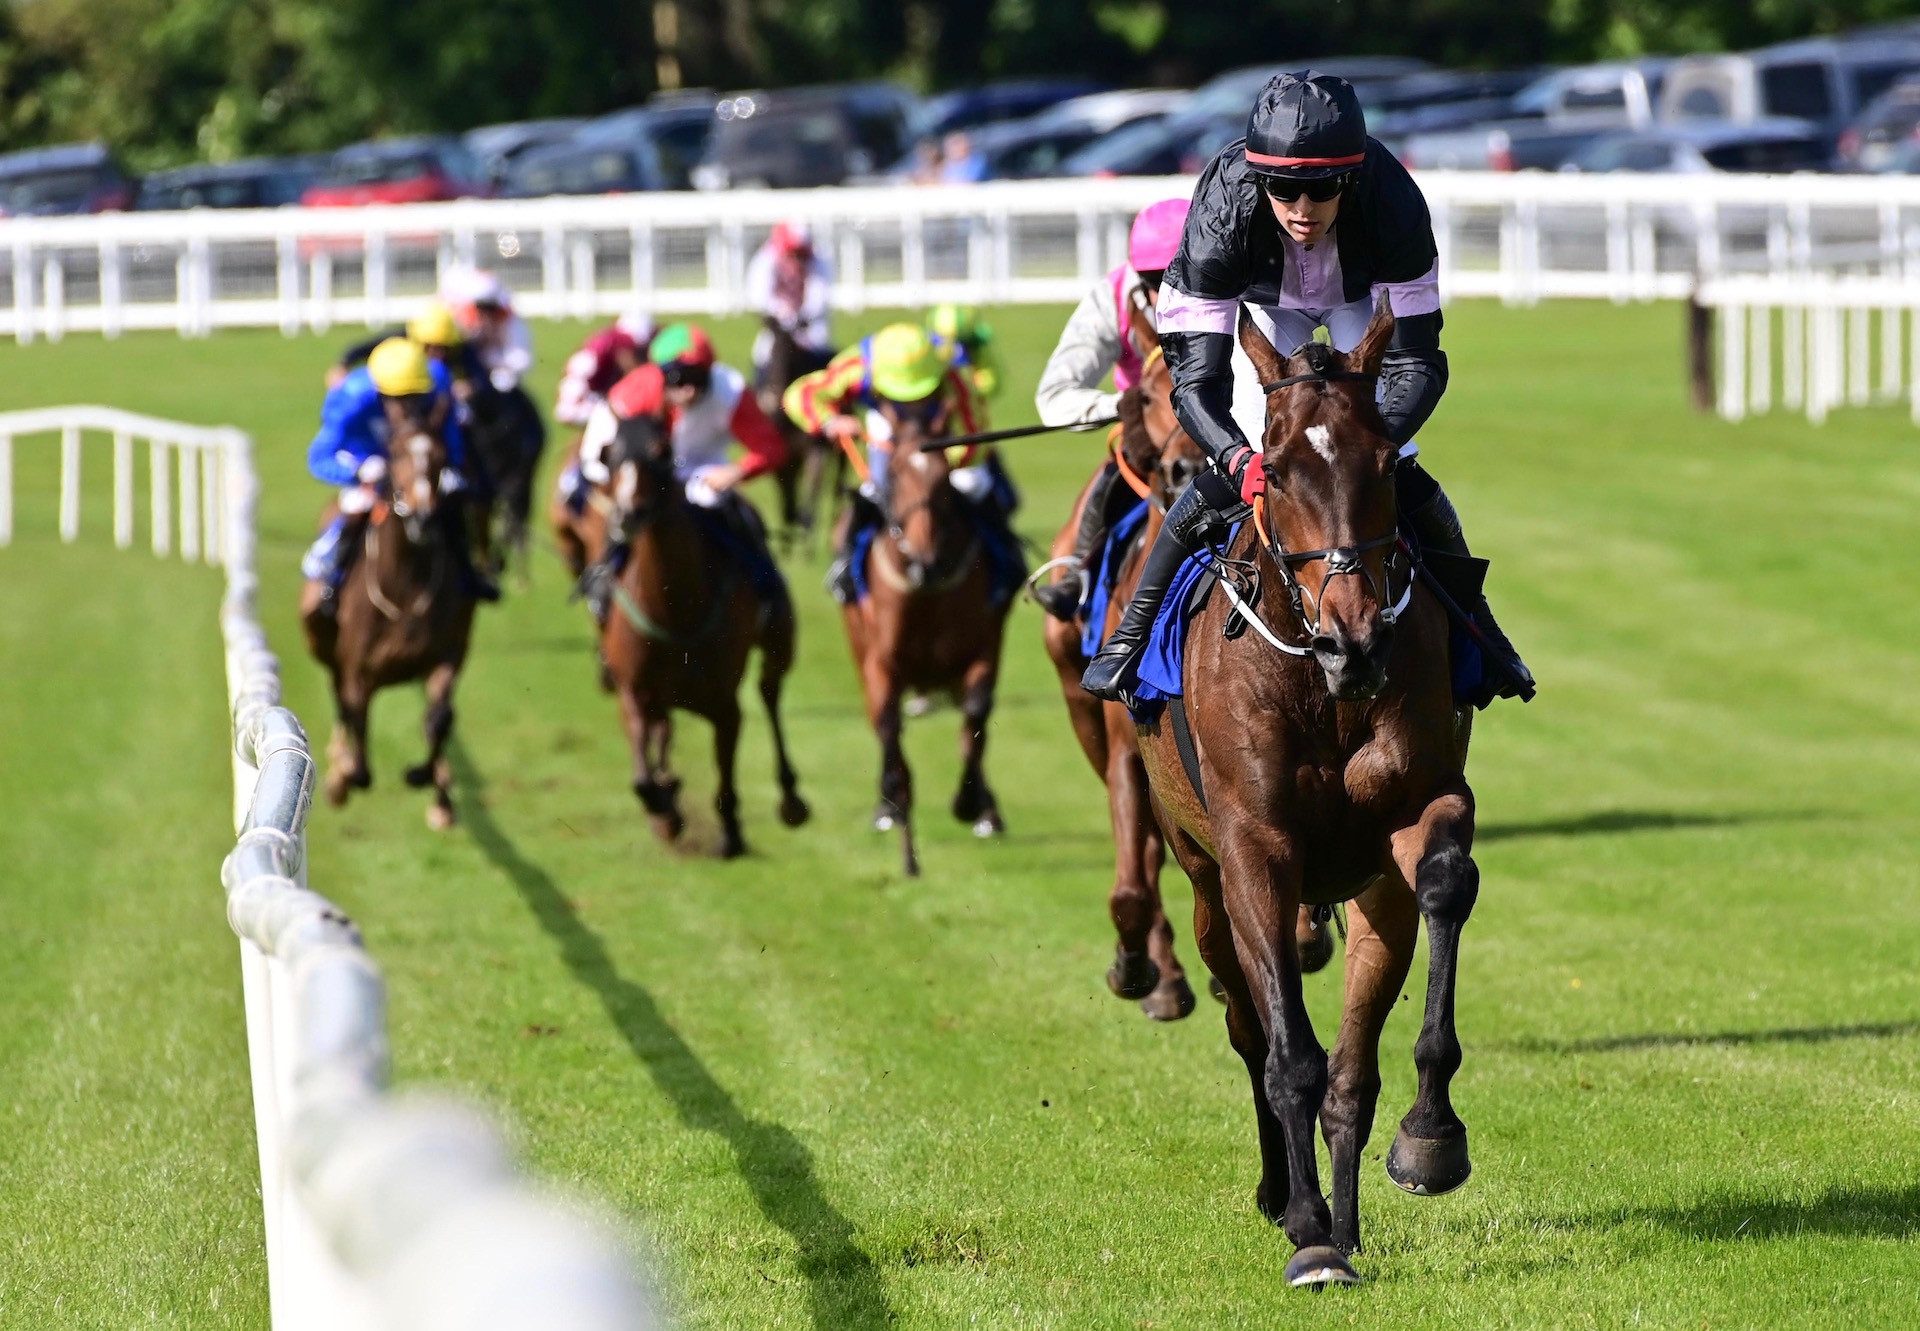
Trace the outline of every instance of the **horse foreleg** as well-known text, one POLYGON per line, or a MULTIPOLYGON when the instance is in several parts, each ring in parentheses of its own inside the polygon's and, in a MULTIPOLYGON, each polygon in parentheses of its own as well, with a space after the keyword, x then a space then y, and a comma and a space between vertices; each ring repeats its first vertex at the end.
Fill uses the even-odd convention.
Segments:
POLYGON ((1256 1192, 1256 1204, 1263 1215, 1277 1223, 1289 1181, 1284 1130, 1263 1088, 1269 1051, 1266 1031, 1235 947, 1233 928, 1223 905, 1220 867, 1184 833, 1174 829, 1168 834, 1169 847, 1192 883, 1194 896, 1194 941, 1215 980, 1224 1008, 1231 1045, 1242 1060, 1250 1079, 1262 1173, 1256 1192))
POLYGON ((746 849, 738 818, 738 798, 735 782, 735 764, 741 721, 737 700, 730 695, 725 705, 711 716, 717 776, 716 810, 721 821, 722 835, 719 854, 722 858, 733 858, 743 854, 746 849))
POLYGON ((433 787, 435 796, 426 814, 428 825, 438 831, 454 826, 455 816, 450 796, 452 773, 444 751, 454 725, 453 692, 459 668, 456 664, 447 663, 436 667, 429 675, 425 686, 426 704, 423 726, 427 748, 423 762, 407 770, 405 778, 408 785, 415 788, 433 787))
POLYGON ((621 709, 623 722, 633 756, 632 789, 646 811, 656 835, 669 842, 678 836, 684 826, 676 806, 677 785, 665 772, 666 735, 670 733, 670 722, 650 714, 647 703, 632 685, 622 684, 616 690, 621 709))
MULTIPOLYGON (((1141 877, 1151 904, 1153 921, 1149 935, 1148 952, 1160 973, 1159 986, 1140 1003, 1143 1013, 1154 1021, 1181 1020, 1191 1014, 1195 1005, 1195 996, 1184 970, 1174 951, 1174 929, 1165 912, 1160 887, 1160 877, 1165 858, 1165 845, 1144 789, 1139 808, 1138 858, 1141 877)), ((1145 787, 1144 771, 1140 780, 1145 787)))
POLYGON ((802 826, 810 817, 810 809, 798 793, 798 778, 789 758, 780 706, 785 677, 794 662, 794 626, 790 609, 770 624, 761 644, 761 663, 758 688, 772 734, 777 779, 781 792, 779 816, 786 827, 802 826))
POLYGON ((918 876, 919 865, 911 827, 912 779, 901 742, 902 728, 901 691, 879 652, 870 650, 863 667, 863 684, 866 691, 870 723, 881 746, 880 798, 872 823, 878 831, 900 830, 903 870, 909 876, 918 876))
POLYGON ((326 785, 327 798, 331 805, 338 807, 345 804, 352 789, 368 789, 371 785, 371 775, 366 756, 366 740, 372 690, 356 676, 335 676, 336 725, 329 747, 329 769, 326 785))
POLYGON ((1400 881, 1379 881, 1350 905, 1344 1006, 1338 1038, 1329 1057, 1327 1090, 1321 1109, 1321 1123, 1331 1162, 1333 1244, 1349 1255, 1360 1251, 1358 1175, 1361 1157, 1369 1139, 1380 1088, 1378 1049, 1380 1034, 1407 977, 1416 942, 1419 915, 1413 895, 1400 881))
POLYGON ((1479 872, 1469 853, 1473 827, 1473 796, 1462 780, 1428 805, 1417 824, 1393 836, 1393 859, 1413 891, 1429 934, 1429 979, 1422 1027, 1414 1051, 1419 1084, 1415 1103, 1402 1121, 1387 1160, 1387 1173, 1400 1187, 1419 1195, 1438 1195, 1462 1186, 1471 1172, 1465 1126, 1450 1102, 1450 1083, 1463 1058, 1455 1029, 1455 993, 1460 935, 1477 899, 1479 872))
POLYGON ((971 666, 963 680, 962 693, 960 744, 963 765, 961 781, 952 806, 954 817, 971 824, 975 836, 986 837, 1000 834, 1004 827, 995 796, 984 775, 984 756, 997 679, 997 661, 983 660, 971 666))
MULTIPOLYGON (((1327 1092, 1327 1056, 1314 1031, 1305 1004, 1300 964, 1293 929, 1300 897, 1300 869, 1293 846, 1283 834, 1224 808, 1215 811, 1213 824, 1220 834, 1223 888, 1241 968, 1267 1033, 1268 1053, 1261 1087, 1283 1129, 1288 1191, 1279 1221, 1296 1248, 1284 1275, 1291 1286, 1351 1283, 1357 1279, 1345 1256, 1332 1246, 1331 1214, 1320 1188, 1315 1138, 1315 1124, 1327 1092)), ((1275 1197, 1267 1196, 1265 1208, 1271 1218, 1275 1197)))
POLYGON ((1121 999, 1144 1000, 1155 991, 1161 980, 1160 969, 1150 953, 1156 905, 1147 889, 1142 861, 1146 829, 1141 819, 1152 825, 1151 810, 1146 807, 1145 772, 1137 751, 1116 744, 1110 748, 1106 779, 1115 852, 1115 876, 1109 899, 1109 912, 1117 937, 1115 958, 1105 977, 1110 990, 1121 999))

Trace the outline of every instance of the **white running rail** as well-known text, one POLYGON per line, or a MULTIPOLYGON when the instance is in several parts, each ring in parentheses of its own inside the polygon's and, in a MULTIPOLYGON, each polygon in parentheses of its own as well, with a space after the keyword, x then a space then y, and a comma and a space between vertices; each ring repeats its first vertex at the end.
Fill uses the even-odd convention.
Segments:
POLYGON ((1916 424, 1920 419, 1920 267, 1912 279, 1890 274, 1824 274, 1730 277, 1703 282, 1696 299, 1714 313, 1718 346, 1716 405, 1720 415, 1732 421, 1775 409, 1803 410, 1809 420, 1819 424, 1835 407, 1906 403, 1916 424))
MULTIPOLYGON (((384 982, 350 919, 306 885, 306 827, 316 768, 298 718, 281 705, 278 667, 256 615, 255 522, 258 488, 248 436, 233 429, 203 429, 100 407, 68 407, 0 415, 0 464, 18 437, 52 431, 62 440, 61 533, 69 541, 78 534, 79 470, 83 432, 104 431, 114 436, 116 540, 132 544, 132 447, 144 440, 153 458, 154 549, 166 554, 172 509, 166 457, 180 454, 181 553, 226 566, 227 589, 221 612, 233 730, 235 848, 221 867, 229 921, 239 938, 264 1211, 271 1318, 275 1331, 507 1331, 607 1331, 660 1323, 631 1253, 604 1224, 524 1179, 497 1129, 469 1107, 421 1093, 389 1094, 384 982)), ((0 518, 11 515, 11 471, 0 465, 0 518)))
MULTIPOLYGON (((1008 182, 934 187, 870 186, 798 191, 682 192, 333 209, 159 212, 0 220, 0 336, 57 338, 69 332, 167 329, 195 337, 229 325, 303 329, 388 322, 409 314, 453 261, 478 262, 503 273, 525 315, 592 318, 642 306, 662 313, 717 314, 744 310, 746 259, 778 218, 805 217, 838 270, 834 297, 842 307, 915 306, 946 299, 993 303, 1072 302, 1124 255, 1129 221, 1143 204, 1192 190, 1191 178, 1174 177, 1008 182)), ((1920 178, 1428 172, 1418 174, 1433 213, 1445 293, 1526 303, 1558 296, 1627 301, 1685 297, 1699 278, 1745 272, 1812 271, 1865 262, 1885 271, 1920 250, 1920 178)))

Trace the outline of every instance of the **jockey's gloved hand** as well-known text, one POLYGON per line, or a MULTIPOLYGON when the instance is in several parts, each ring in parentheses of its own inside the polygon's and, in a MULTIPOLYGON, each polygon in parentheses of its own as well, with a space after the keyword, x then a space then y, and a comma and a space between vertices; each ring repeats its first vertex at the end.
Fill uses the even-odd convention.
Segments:
POLYGON ((1266 488, 1266 476, 1260 455, 1248 446, 1236 451, 1229 464, 1229 476, 1236 476, 1239 496, 1243 503, 1251 505, 1257 496, 1265 494, 1266 488))
POLYGON ((388 473, 386 458, 375 455, 367 458, 361 462, 356 472, 356 477, 359 482, 366 485, 377 485, 385 479, 388 473))

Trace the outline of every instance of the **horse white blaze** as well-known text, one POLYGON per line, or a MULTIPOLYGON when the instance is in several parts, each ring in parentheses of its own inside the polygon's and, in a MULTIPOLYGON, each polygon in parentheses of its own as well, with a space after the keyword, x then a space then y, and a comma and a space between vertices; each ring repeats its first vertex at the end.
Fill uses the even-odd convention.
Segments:
POLYGON ((637 492, 638 482, 638 465, 628 460, 619 467, 615 485, 615 496, 623 507, 630 507, 637 492))
POLYGON ((429 472, 432 442, 426 434, 415 433, 409 440, 408 446, 414 465, 414 475, 413 486, 416 508, 420 512, 426 512, 432 501, 432 483, 429 472))
POLYGON ((1314 425, 1306 428, 1305 433, 1307 440, 1322 457, 1330 463, 1336 459, 1329 428, 1323 425, 1314 425))

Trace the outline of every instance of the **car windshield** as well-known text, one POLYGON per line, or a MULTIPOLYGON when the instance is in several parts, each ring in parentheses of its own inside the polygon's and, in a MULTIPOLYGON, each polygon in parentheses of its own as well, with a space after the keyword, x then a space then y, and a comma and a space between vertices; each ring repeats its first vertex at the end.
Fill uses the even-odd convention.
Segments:
POLYGON ((1762 104, 1765 114, 1818 120, 1832 115, 1832 102, 1825 66, 1815 63, 1803 63, 1762 68, 1759 79, 1762 104))
POLYGON ((1702 157, 1715 169, 1723 171, 1777 173, 1820 169, 1825 163, 1825 151, 1818 141, 1802 138, 1782 138, 1738 141, 1702 149, 1702 157))
POLYGON ((606 150, 525 163, 513 173, 514 192, 529 195, 602 193, 633 190, 642 184, 630 153, 610 147, 606 150))
POLYGON ((100 174, 91 170, 66 170, 23 175, 0 181, 0 198, 6 211, 20 213, 71 208, 84 204, 101 182, 100 174))
MULTIPOLYGON (((1172 170, 1178 158, 1172 147, 1173 136, 1167 120, 1152 120, 1123 127, 1099 138, 1069 156, 1062 165, 1073 174, 1137 171, 1146 163, 1145 169, 1152 173, 1152 163, 1159 160, 1158 154, 1164 154, 1168 165, 1161 170, 1172 170)), ((1194 122, 1185 122, 1188 128, 1199 128, 1194 122)))
POLYGON ((720 138, 727 156, 769 157, 781 154, 796 148, 837 149, 844 145, 847 124, 836 108, 785 112, 776 106, 767 113, 725 123, 720 138))
POLYGON ((230 177, 205 180, 155 184, 150 181, 142 187, 138 205, 140 209, 238 208, 259 206, 263 201, 262 179, 257 177, 230 177))

